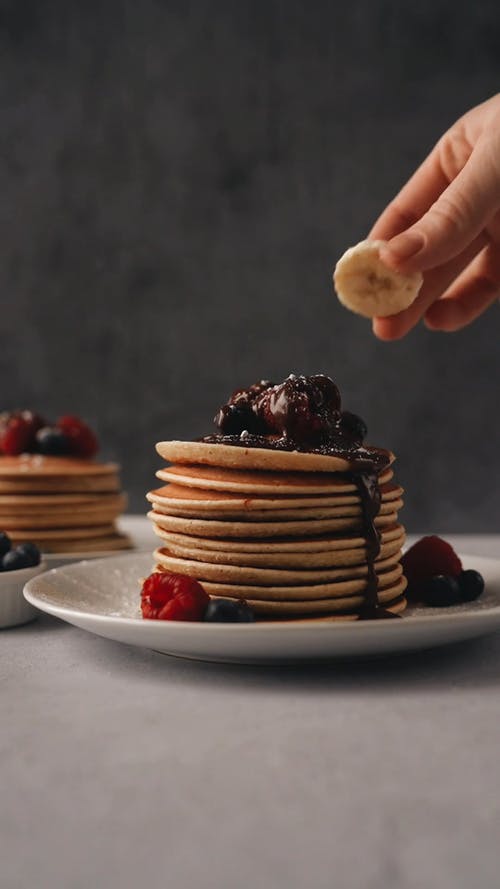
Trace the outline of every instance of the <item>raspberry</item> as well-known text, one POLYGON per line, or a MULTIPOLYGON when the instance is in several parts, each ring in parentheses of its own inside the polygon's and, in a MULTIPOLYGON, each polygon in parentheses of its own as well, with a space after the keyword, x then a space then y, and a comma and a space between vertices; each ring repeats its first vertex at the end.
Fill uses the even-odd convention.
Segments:
POLYGON ((33 444, 34 436, 32 424, 26 419, 19 414, 13 414, 3 423, 0 433, 0 450, 3 454, 11 456, 16 456, 31 449, 33 444))
POLYGON ((141 593, 141 610, 144 618, 161 620, 202 621, 210 598, 200 583, 194 579, 185 575, 166 572, 155 572, 144 581, 141 593))
POLYGON ((86 423, 76 416, 70 415, 66 415, 58 419, 56 426, 62 431, 69 442, 71 455, 78 456, 84 458, 90 458, 96 455, 99 448, 98 441, 93 431, 86 423))
POLYGON ((408 581, 408 593, 415 598, 419 598, 419 593, 427 582, 438 575, 442 575, 455 578, 463 571, 461 561, 449 543, 437 536, 427 536, 418 541, 403 555, 401 562, 404 573, 408 581))

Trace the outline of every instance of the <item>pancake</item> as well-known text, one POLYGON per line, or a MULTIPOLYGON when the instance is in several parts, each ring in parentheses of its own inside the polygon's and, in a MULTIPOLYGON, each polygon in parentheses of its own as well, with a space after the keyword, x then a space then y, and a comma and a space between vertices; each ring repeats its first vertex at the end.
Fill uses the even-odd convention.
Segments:
MULTIPOLYGON (((334 613, 326 614, 322 613, 316 614, 297 615, 291 614, 280 616, 279 611, 275 613, 256 614, 256 620, 259 621, 271 622, 275 624, 284 623, 304 624, 337 623, 353 622, 360 619, 358 613, 334 613)), ((406 598, 401 594, 396 599, 384 603, 384 610, 397 615, 404 611, 408 604, 406 598)))
POLYGON ((0 527, 10 533, 21 529, 28 530, 38 536, 41 530, 54 528, 58 529, 65 528, 100 526, 111 522, 119 516, 120 512, 115 509, 109 510, 104 509, 90 511, 78 510, 70 512, 59 512, 55 514, 50 514, 35 516, 6 516, 0 515, 0 527))
MULTIPOLYGON (((296 496, 301 494, 310 495, 342 494, 352 492, 357 493, 357 487, 349 478, 338 473, 283 472, 249 471, 210 466, 184 464, 169 466, 159 470, 155 473, 159 479, 184 487, 206 488, 212 491, 226 491, 256 495, 273 493, 280 496, 288 494, 296 496)), ((385 469, 378 478, 381 485, 393 479, 393 469, 385 469)))
MULTIPOLYGON (((198 511, 192 508, 180 509, 169 507, 163 507, 155 502, 154 510, 157 514, 187 518, 198 518, 227 521, 266 522, 278 522, 313 519, 339 519, 353 517, 361 518, 363 514, 362 508, 360 504, 337 506, 316 507, 299 509, 261 510, 250 509, 246 510, 208 510, 198 511)), ((378 514, 380 516, 391 515, 403 505, 402 499, 381 503, 378 514)))
MULTIPOLYGON (((246 598, 246 602, 254 611, 257 617, 263 618, 274 617, 287 618, 294 615, 301 616, 319 614, 326 616, 328 613, 349 612, 357 614, 364 604, 364 596, 358 596, 302 602, 298 601, 273 601, 255 600, 251 598, 246 598)), ((397 584, 387 590, 379 591, 378 598, 379 604, 384 605, 400 598, 406 589, 407 583, 405 578, 401 577, 397 584)), ((204 584, 206 589, 211 595, 215 595, 213 584, 204 584)), ((241 598, 237 594, 227 598, 241 598)), ((398 611, 404 610, 401 607, 398 611)))
MULTIPOLYGON (((103 553, 109 551, 116 551, 131 548, 132 544, 130 539, 125 535, 115 532, 106 535, 93 537, 81 537, 69 539, 67 537, 57 538, 51 538, 43 541, 42 549, 44 553, 70 554, 75 553, 103 553)), ((23 542, 17 535, 13 539, 15 544, 23 542)))
MULTIPOLYGON (((194 519, 175 516, 165 516, 152 510, 147 516, 153 521, 154 525, 167 530, 207 537, 286 537, 293 535, 315 536, 331 531, 345 532, 361 530, 361 523, 358 518, 311 519, 303 521, 291 521, 269 522, 262 521, 248 522, 240 522, 194 519)), ((374 523, 377 528, 393 525, 397 519, 397 513, 390 513, 386 515, 380 515, 375 518, 374 523)))
MULTIPOLYGON (((368 577, 368 567, 366 563, 356 566, 347 566, 340 568, 312 568, 306 564, 299 568, 293 570, 212 563, 176 557, 167 548, 158 548, 154 554, 154 559, 165 569, 174 573, 185 574, 203 582, 206 580, 224 583, 251 584, 266 586, 293 584, 309 584, 313 585, 368 577)), ((400 550, 393 555, 376 563, 377 574, 395 569, 399 562, 400 550)))
POLYGON ((118 476, 111 475, 81 476, 75 476, 67 478, 46 476, 38 478, 24 477, 0 478, 0 494, 7 494, 18 495, 27 494, 88 493, 111 493, 120 491, 120 482, 118 476))
MULTIPOLYGON (((189 464, 196 463, 233 469, 312 472, 348 472, 355 468, 355 464, 341 457, 318 454, 307 452, 276 450, 262 448, 242 447, 217 443, 172 441, 163 441, 156 444, 156 449, 161 457, 172 463, 189 464)), ((375 456, 381 453, 379 449, 364 448, 366 454, 375 456)), ((394 455, 387 451, 389 463, 394 461, 394 455)))
MULTIPOLYGON (((42 546, 46 541, 57 540, 90 539, 94 537, 109 536, 117 533, 112 523, 100 526, 84 527, 60 528, 42 529, 36 532, 36 539, 42 546)), ((14 541, 20 542, 33 540, 33 533, 32 529, 17 529, 10 535, 14 541)))
POLYGON ((10 509, 17 511, 22 508, 31 510, 62 507, 87 507, 97 506, 104 502, 109 505, 116 504, 120 510, 126 506, 126 499, 124 495, 111 493, 60 493, 50 494, 44 493, 0 494, 0 510, 3 514, 10 509))
MULTIPOLYGON (((213 564, 260 567, 297 568, 330 568, 334 567, 366 565, 366 548, 360 548, 349 550, 327 550, 323 552, 260 552, 256 553, 246 552, 230 552, 218 550, 210 550, 191 546, 186 547, 177 545, 169 540, 169 536, 167 532, 159 536, 167 538, 167 549, 176 558, 193 559, 213 564)), ((392 555, 400 554, 405 538, 403 533, 400 538, 386 544, 382 544, 379 556, 375 563, 392 555)))
POLYGON ((0 528, 5 529, 14 542, 33 541, 44 552, 86 552, 122 549, 130 546, 130 540, 117 532, 113 521, 126 509, 127 498, 120 491, 119 468, 115 463, 99 463, 89 459, 28 454, 15 457, 0 456, 0 528))
MULTIPOLYGON (((151 491, 145 496, 160 511, 168 513, 169 508, 178 509, 187 508, 196 512, 214 511, 243 512, 261 510, 276 511, 294 509, 334 507, 360 504, 360 493, 354 492, 345 494, 314 496, 280 496, 272 495, 253 497, 242 497, 239 493, 215 491, 196 487, 183 488, 173 483, 151 491)), ((383 502, 399 500, 404 492, 400 486, 391 483, 379 486, 383 502)))
MULTIPOLYGON (((211 538, 201 537, 168 531, 157 526, 155 530, 158 536, 170 543, 175 543, 187 548, 206 550, 219 550, 225 552, 260 553, 320 553, 339 552, 343 554, 353 551, 359 551, 359 559, 365 559, 366 539, 360 535, 339 535, 325 534, 317 537, 261 539, 241 538, 236 540, 222 537, 211 538)), ((389 542, 405 540, 405 530, 403 525, 396 524, 380 530, 382 546, 389 542)))
POLYGON ((33 478, 41 478, 96 477, 116 474, 119 470, 118 465, 113 463, 98 463, 88 459, 81 459, 73 457, 60 457, 37 454, 23 454, 17 457, 0 456, 0 479, 20 476, 29 476, 33 478))

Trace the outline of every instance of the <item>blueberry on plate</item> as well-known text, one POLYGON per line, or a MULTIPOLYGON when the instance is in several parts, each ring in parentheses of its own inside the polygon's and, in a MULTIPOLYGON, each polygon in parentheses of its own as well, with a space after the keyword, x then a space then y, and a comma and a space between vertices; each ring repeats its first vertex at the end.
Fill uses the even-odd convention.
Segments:
POLYGON ((20 544, 16 548, 17 552, 22 554, 25 560, 25 567, 35 567, 41 562, 41 556, 38 548, 33 542, 25 542, 20 544))
POLYGON ((0 533, 0 558, 2 558, 6 553, 10 551, 12 545, 9 537, 6 532, 2 531, 0 533))
POLYGON ((477 570, 469 569, 461 572, 458 578, 458 581, 461 597, 463 601, 467 602, 476 600, 483 592, 485 586, 483 577, 477 570))
POLYGON ((245 602, 226 599, 212 599, 208 605, 205 613, 204 620, 210 622, 255 622, 255 617, 253 611, 245 602))
POLYGON ((426 582, 422 587, 420 598, 422 602, 430 606, 437 607, 446 607, 458 604, 463 601, 459 584, 455 577, 444 575, 436 575, 426 582))

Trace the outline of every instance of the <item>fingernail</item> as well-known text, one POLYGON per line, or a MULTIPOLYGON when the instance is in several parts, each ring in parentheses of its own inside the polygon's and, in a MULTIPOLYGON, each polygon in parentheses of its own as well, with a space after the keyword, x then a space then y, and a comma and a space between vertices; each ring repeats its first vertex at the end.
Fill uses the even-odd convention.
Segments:
POLYGON ((408 231, 397 236, 388 242, 383 252, 387 251, 391 255, 399 260, 407 259, 416 255, 424 247, 425 241, 423 234, 417 231, 408 231))

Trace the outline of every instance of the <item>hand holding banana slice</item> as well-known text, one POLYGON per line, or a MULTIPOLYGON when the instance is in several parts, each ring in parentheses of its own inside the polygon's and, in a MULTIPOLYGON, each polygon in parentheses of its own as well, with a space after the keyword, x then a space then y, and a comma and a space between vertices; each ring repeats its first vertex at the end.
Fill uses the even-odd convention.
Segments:
POLYGON ((333 277, 335 289, 341 303, 347 308, 356 313, 368 318, 381 317, 397 314, 410 306, 417 296, 423 281, 423 276, 419 272, 408 275, 401 274, 391 269, 382 262, 379 255, 379 248, 386 242, 378 240, 365 240, 348 249, 337 263, 333 277))

